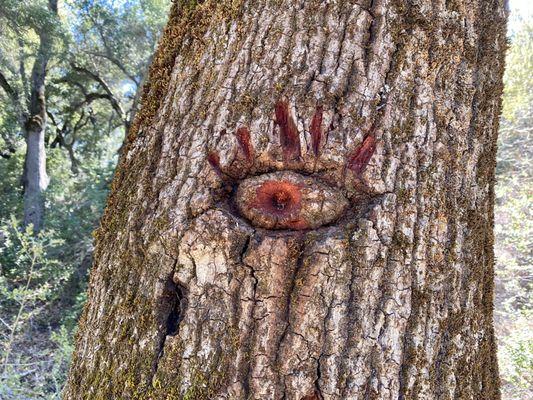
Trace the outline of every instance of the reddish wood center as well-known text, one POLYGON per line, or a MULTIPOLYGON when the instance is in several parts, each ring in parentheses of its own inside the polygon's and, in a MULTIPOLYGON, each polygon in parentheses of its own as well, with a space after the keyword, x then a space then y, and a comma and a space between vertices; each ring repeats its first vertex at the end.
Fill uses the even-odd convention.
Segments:
POLYGON ((284 181, 267 181, 257 188, 255 201, 254 202, 254 208, 263 210, 269 213, 280 215, 286 215, 298 210, 301 206, 301 193, 299 187, 292 183, 284 181))

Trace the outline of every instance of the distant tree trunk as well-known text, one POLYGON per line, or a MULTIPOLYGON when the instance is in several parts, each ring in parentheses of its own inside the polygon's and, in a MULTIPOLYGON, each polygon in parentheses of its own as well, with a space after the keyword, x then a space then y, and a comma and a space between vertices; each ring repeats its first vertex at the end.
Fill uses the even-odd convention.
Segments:
MULTIPOLYGON (((45 84, 48 61, 52 50, 52 38, 50 34, 50 27, 42 27, 39 33, 40 44, 32 70, 29 106, 29 110, 24 122, 24 130, 27 146, 22 180, 24 188, 24 225, 33 224, 34 232, 39 232, 42 227, 44 215, 44 193, 49 184, 49 180, 46 169, 45 134, 47 123, 45 84)), ((55 15, 58 11, 57 0, 48 0, 49 8, 55 15)))
POLYGON ((143 100, 123 153, 97 239, 88 300, 81 321, 64 399, 499 399, 499 384, 492 320, 493 284, 493 194, 496 142, 504 60, 506 17, 502 0, 404 1, 213 1, 198 2, 177 1, 154 60, 143 100))
POLYGON ((48 186, 49 180, 46 169, 45 133, 47 121, 44 88, 44 76, 42 76, 42 82, 37 86, 32 88, 32 104, 33 102, 33 96, 37 96, 35 109, 32 105, 32 110, 31 117, 26 121, 25 126, 26 150, 23 175, 24 197, 24 225, 33 224, 34 232, 39 232, 42 227, 44 215, 44 192, 48 186))

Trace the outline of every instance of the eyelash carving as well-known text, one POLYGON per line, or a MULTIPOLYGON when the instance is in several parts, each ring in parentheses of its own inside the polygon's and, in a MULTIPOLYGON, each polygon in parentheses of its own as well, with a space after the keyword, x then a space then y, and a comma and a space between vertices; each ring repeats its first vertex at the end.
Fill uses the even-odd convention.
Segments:
MULTIPOLYGON (((208 154, 207 161, 223 181, 231 181, 234 188, 232 200, 241 216, 245 218, 253 225, 260 228, 272 230, 302 230, 315 229, 333 222, 340 218, 349 206, 349 202, 340 190, 329 185, 312 176, 305 175, 290 169, 291 163, 298 162, 301 158, 300 136, 288 102, 280 99, 275 105, 274 110, 275 124, 278 129, 279 140, 285 165, 289 165, 289 169, 247 177, 246 173, 254 167, 255 151, 248 126, 241 126, 236 130, 235 135, 238 146, 239 168, 239 178, 221 165, 218 152, 212 151, 208 154)), ((367 136, 358 148, 347 156, 345 168, 359 175, 365 170, 376 148, 376 140, 371 136, 367 136)), ((320 104, 315 110, 309 126, 312 151, 316 158, 320 156, 323 137, 323 108, 320 104)))

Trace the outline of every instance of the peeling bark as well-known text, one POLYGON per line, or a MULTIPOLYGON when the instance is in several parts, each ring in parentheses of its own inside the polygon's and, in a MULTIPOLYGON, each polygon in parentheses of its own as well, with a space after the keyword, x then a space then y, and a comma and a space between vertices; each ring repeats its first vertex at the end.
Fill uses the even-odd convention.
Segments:
POLYGON ((420 1, 408 5, 395 1, 265 1, 176 3, 153 66, 140 110, 123 153, 97 240, 88 301, 82 317, 65 399, 500 399, 492 319, 494 166, 505 44, 505 12, 501 1, 420 1))

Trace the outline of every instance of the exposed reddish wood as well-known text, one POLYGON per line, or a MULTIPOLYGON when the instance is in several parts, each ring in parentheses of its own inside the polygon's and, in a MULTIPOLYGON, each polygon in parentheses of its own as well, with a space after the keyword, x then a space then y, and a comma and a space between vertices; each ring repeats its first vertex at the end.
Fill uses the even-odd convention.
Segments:
POLYGON ((280 99, 275 106, 275 111, 276 123, 279 127, 280 131, 280 141, 284 155, 287 160, 292 160, 300 158, 300 140, 295 121, 290 112, 289 103, 280 99))
POLYGON ((257 188, 256 197, 250 206, 262 210, 275 216, 286 216, 292 214, 297 213, 301 207, 301 192, 299 187, 292 183, 281 181, 267 181, 257 188))
POLYGON ((220 162, 220 158, 219 154, 215 151, 211 151, 208 155, 207 159, 208 161, 211 166, 219 176, 223 176, 224 175, 221 168, 220 162))
POLYGON ((323 109, 322 105, 318 105, 312 119, 310 130, 313 151, 316 157, 319 155, 321 142, 322 138, 322 129, 323 113, 323 109))
POLYGON ((374 136, 367 136, 363 141, 363 142, 348 158, 347 164, 347 168, 349 169, 357 174, 364 172, 376 148, 376 142, 374 136))
POLYGON ((236 132, 236 136, 240 147, 244 154, 247 161, 252 163, 254 156, 254 150, 250 135, 250 130, 246 127, 239 127, 236 132))
POLYGON ((269 229, 289 229, 298 230, 316 228, 330 223, 342 216, 348 205, 348 201, 341 192, 319 180, 293 172, 285 171, 286 172, 269 173, 251 177, 240 182, 234 197, 235 204, 242 215, 246 217, 252 225, 269 229))

